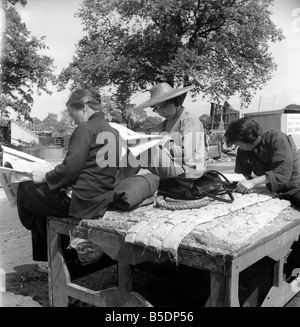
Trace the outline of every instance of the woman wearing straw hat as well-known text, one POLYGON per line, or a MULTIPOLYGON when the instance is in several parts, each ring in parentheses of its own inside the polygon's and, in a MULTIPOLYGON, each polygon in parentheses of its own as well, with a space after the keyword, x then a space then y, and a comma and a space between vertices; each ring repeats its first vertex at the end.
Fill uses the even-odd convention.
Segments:
POLYGON ((136 107, 136 109, 143 109, 148 107, 152 107, 154 112, 156 112, 165 119, 158 127, 160 134, 166 134, 166 144, 172 156, 175 170, 177 175, 183 173, 192 173, 196 171, 202 174, 205 170, 205 156, 204 129, 202 123, 195 115, 186 111, 182 104, 183 104, 187 92, 194 88, 194 86, 187 86, 179 89, 175 89, 165 82, 154 85, 150 91, 151 95, 150 99, 136 107))

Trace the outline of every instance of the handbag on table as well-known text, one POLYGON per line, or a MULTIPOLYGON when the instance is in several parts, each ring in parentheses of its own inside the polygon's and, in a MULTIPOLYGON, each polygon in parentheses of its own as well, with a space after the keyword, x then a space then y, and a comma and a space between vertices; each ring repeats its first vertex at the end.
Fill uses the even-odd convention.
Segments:
POLYGON ((181 200, 198 200, 207 197, 211 198, 211 199, 229 203, 232 203, 234 200, 232 193, 236 185, 235 183, 231 183, 223 174, 215 170, 207 170, 201 177, 197 178, 186 177, 188 176, 186 174, 182 174, 177 176, 160 179, 158 190, 159 194, 165 197, 181 200))

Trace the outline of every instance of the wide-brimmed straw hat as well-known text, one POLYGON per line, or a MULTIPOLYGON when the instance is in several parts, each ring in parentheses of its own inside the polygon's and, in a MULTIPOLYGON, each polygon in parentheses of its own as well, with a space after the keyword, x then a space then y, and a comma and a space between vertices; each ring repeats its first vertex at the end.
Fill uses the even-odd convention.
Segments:
POLYGON ((154 85, 150 91, 149 89, 151 95, 150 99, 141 104, 136 107, 136 109, 143 109, 145 108, 154 106, 158 104, 176 97, 184 94, 194 88, 194 86, 192 85, 178 89, 175 89, 165 82, 154 85))

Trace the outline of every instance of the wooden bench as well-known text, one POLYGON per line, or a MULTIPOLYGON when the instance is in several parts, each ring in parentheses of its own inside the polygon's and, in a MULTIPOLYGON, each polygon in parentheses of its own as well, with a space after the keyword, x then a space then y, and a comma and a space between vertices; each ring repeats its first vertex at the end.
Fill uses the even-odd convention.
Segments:
MULTIPOLYGON (((217 229, 226 229, 231 223, 230 219, 227 221, 217 218, 207 224, 207 231, 208 239, 198 240, 195 230, 188 234, 181 242, 178 249, 178 264, 210 272, 210 295, 205 306, 227 306, 231 307, 244 306, 284 306, 296 293, 291 284, 292 280, 284 276, 284 263, 292 245, 298 240, 300 233, 300 211, 290 206, 281 212, 277 217, 241 244, 231 244, 228 238, 224 244, 220 243, 216 244, 209 238, 209 231, 217 229), (261 280, 257 280, 258 284, 270 285, 265 297, 257 303, 257 288, 253 288, 252 292, 248 298, 241 300, 241 287, 240 274, 267 259, 268 264, 262 266, 271 271, 271 279, 268 273, 261 273, 261 280)), ((80 237, 91 241, 100 246, 103 251, 111 258, 117 261, 118 269, 118 286, 96 291, 78 285, 72 281, 61 248, 61 235, 67 235, 80 223, 78 219, 48 217, 48 225, 49 297, 51 306, 68 306, 68 296, 95 306, 152 306, 150 302, 132 289, 132 267, 147 262, 162 262, 171 260, 169 254, 163 251, 160 254, 146 247, 125 242, 125 236, 132 225, 137 222, 132 221, 133 213, 107 211, 105 219, 93 220, 81 220, 80 227, 80 237)), ((160 210, 150 205, 144 209, 156 216, 160 210)), ((300 259, 299 266, 294 268, 300 268, 300 259)))

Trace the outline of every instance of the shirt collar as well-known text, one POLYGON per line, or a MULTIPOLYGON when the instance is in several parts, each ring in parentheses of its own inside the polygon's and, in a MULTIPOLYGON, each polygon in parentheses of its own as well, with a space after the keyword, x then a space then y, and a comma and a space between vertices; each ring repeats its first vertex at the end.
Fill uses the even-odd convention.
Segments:
POLYGON ((88 121, 89 120, 90 120, 96 117, 101 116, 102 116, 103 119, 104 117, 102 111, 98 111, 94 113, 89 117, 88 121))

